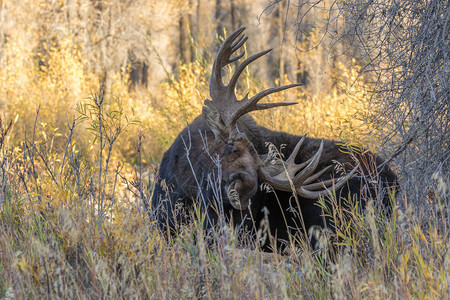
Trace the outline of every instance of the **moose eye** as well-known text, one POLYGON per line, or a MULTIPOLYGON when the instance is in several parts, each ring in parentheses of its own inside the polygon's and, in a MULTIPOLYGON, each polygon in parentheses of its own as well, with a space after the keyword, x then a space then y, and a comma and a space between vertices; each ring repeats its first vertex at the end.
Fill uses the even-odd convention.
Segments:
POLYGON ((237 147, 235 147, 233 142, 229 142, 227 143, 226 143, 223 150, 224 154, 230 154, 238 151, 237 147))

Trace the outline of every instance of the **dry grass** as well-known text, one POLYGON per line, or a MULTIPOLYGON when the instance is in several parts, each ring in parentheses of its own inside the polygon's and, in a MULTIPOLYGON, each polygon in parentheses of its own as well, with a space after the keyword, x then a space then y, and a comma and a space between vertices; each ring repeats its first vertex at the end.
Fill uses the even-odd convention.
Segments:
MULTIPOLYGON (((126 70, 114 77, 110 95, 95 94, 99 89, 99 78, 88 72, 82 54, 67 40, 57 45, 47 45, 48 51, 39 58, 44 64, 38 66, 34 53, 19 43, 9 43, 5 51, 9 67, 0 70, 0 104, 3 109, 0 137, 0 295, 4 299, 48 297, 53 298, 207 298, 218 299, 241 298, 250 299, 273 298, 448 298, 450 293, 448 220, 439 199, 431 198, 435 209, 427 214, 427 223, 423 222, 423 211, 408 204, 407 191, 402 191, 395 201, 398 205, 389 220, 369 208, 365 217, 356 210, 348 212, 354 217, 351 222, 336 219, 340 241, 337 259, 329 260, 326 249, 312 253, 308 247, 293 248, 291 256, 270 255, 240 247, 233 234, 219 235, 213 247, 208 247, 201 230, 201 220, 170 241, 163 239, 145 212, 153 182, 155 164, 181 129, 200 112, 203 101, 208 95, 208 67, 204 60, 181 66, 179 77, 171 77, 157 90, 128 90, 126 70)), ((273 129, 314 136, 339 139, 347 142, 367 144, 365 124, 359 119, 369 112, 365 106, 365 84, 354 84, 354 72, 342 68, 342 85, 331 94, 310 96, 306 89, 273 96, 270 101, 283 101, 277 98, 299 99, 300 104, 290 109, 282 109, 256 115, 257 120, 273 129)), ((246 74, 241 87, 253 93, 264 86, 246 74)))

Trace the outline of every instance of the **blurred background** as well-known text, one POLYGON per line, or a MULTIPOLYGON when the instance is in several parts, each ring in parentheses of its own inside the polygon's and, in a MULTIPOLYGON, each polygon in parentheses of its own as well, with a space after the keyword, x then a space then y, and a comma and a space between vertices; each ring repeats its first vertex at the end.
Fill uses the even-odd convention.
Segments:
MULTIPOLYGON (((0 5, 0 105, 4 121, 15 120, 12 137, 17 143, 33 130, 53 133, 52 149, 59 152, 64 151, 70 120, 86 117, 86 107, 95 92, 104 91, 107 110, 118 111, 131 122, 117 139, 112 157, 133 165, 137 156, 136 146, 142 144, 141 159, 148 166, 156 164, 178 133, 200 113, 204 99, 209 97, 208 84, 214 56, 224 36, 242 26, 248 27, 245 33, 249 38, 245 50, 250 55, 272 47, 272 52, 250 65, 241 78, 238 93, 251 95, 267 87, 297 82, 303 83, 303 87, 272 96, 268 101, 285 101, 279 97, 299 102, 298 106, 254 114, 260 124, 275 130, 283 130, 294 134, 336 139, 352 145, 360 145, 380 153, 392 164, 415 200, 422 201, 438 190, 441 195, 447 196, 449 146, 448 85, 448 61, 444 60, 448 49, 445 30, 449 10, 438 1, 415 2, 411 0, 399 5, 389 1, 378 1, 366 6, 360 1, 348 1, 340 4, 327 0, 315 3, 310 1, 188 0, 148 1, 90 0, 40 1, 35 0, 13 1, 1 0, 0 5)), ((80 149, 94 147, 97 138, 90 131, 78 130, 73 133, 80 149)), ((92 125, 80 122, 79 126, 88 127, 92 125)))
MULTIPOLYGON (((342 45, 333 45, 330 53, 330 40, 320 30, 319 22, 326 23, 327 10, 318 8, 300 24, 296 24, 297 8, 285 1, 272 5, 266 1, 201 1, 23 1, 19 3, 2 1, 0 34, 1 92, 1 104, 10 119, 18 116, 20 121, 15 125, 18 135, 31 126, 38 106, 40 106, 40 120, 63 130, 68 118, 75 114, 75 107, 92 92, 97 92, 102 84, 108 97, 118 97, 125 107, 136 111, 135 117, 142 122, 147 148, 147 159, 158 161, 162 153, 185 125, 201 112, 202 102, 210 96, 208 91, 210 71, 215 54, 221 42, 219 38, 242 26, 248 27, 245 33, 249 38, 245 49, 250 55, 272 47, 272 52, 252 64, 241 80, 241 90, 253 93, 265 87, 295 82, 305 83, 302 89, 274 97, 292 97, 301 103, 292 111, 273 112, 273 114, 290 113, 290 118, 274 120, 273 116, 265 120, 263 125, 295 133, 327 138, 348 137, 350 127, 360 125, 353 114, 364 114, 365 87, 354 83, 358 76, 358 63, 342 50, 342 45), (347 93, 353 88, 351 99, 345 99, 339 94, 347 93), (362 102, 355 106, 354 101, 362 102)), ((127 145, 122 144, 121 151, 126 152, 127 145)))

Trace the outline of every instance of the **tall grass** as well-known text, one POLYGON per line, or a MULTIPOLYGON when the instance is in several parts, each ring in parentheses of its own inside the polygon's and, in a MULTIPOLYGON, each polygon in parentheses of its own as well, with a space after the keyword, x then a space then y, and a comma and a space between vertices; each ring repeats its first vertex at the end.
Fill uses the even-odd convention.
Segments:
MULTIPOLYGON (((332 216, 337 229, 337 242, 332 246, 336 257, 330 258, 328 238, 315 253, 304 243, 292 249, 290 256, 264 253, 242 245, 229 228, 212 242, 203 237, 201 213, 193 224, 168 241, 163 237, 147 214, 157 162, 180 130, 200 113, 203 100, 208 97, 208 65, 202 60, 181 67, 178 77, 170 75, 157 92, 144 89, 129 90, 126 70, 116 75, 109 96, 101 93, 99 78, 83 67, 85 60, 70 41, 50 46, 45 55, 37 57, 18 44, 9 44, 10 68, 0 70, 1 103, 6 109, 1 117, 0 138, 0 297, 5 299, 46 297, 53 298, 205 298, 218 299, 241 298, 250 299, 273 298, 407 298, 448 298, 450 294, 448 217, 439 198, 432 198, 435 208, 425 220, 420 207, 409 205, 406 190, 391 198, 395 206, 390 219, 385 218, 370 205, 365 215, 355 206, 345 213, 352 219, 342 220, 339 213, 332 216)), ((254 115, 258 121, 272 129, 367 144, 365 124, 358 118, 368 112, 364 105, 365 85, 354 84, 353 71, 343 69, 344 78, 341 89, 330 95, 309 96, 308 90, 302 89, 272 96, 271 101, 300 100, 299 106, 254 115)), ((246 73, 238 93, 249 90, 251 94, 265 86, 246 73)))

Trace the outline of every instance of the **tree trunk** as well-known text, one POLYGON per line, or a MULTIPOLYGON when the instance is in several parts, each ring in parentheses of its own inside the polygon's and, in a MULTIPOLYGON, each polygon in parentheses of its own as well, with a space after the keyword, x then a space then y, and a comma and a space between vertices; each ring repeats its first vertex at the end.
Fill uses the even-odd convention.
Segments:
MULTIPOLYGON (((180 58, 183 63, 188 63, 192 61, 192 53, 189 38, 189 32, 191 29, 191 14, 190 12, 186 14, 181 13, 179 23, 179 48, 180 58)), ((191 5, 191 0, 186 4, 188 5, 187 10, 190 11, 191 5)))
POLYGON ((76 25, 77 11, 77 1, 75 0, 67 0, 67 18, 68 28, 69 34, 74 35, 76 34, 75 29, 76 25))
POLYGON ((282 1, 280 6, 278 7, 279 11, 278 18, 278 29, 279 33, 278 33, 280 41, 281 49, 279 59, 279 67, 280 85, 284 85, 285 65, 285 55, 283 51, 284 37, 285 26, 284 25, 285 12, 286 8, 285 5, 285 1, 282 1))
POLYGON ((225 15, 223 11, 223 4, 221 0, 216 0, 215 14, 216 28, 216 32, 219 36, 223 36, 224 32, 224 23, 225 15))
POLYGON ((230 10, 231 20, 232 30, 236 30, 237 29, 236 22, 235 11, 235 7, 234 0, 230 0, 230 10))

